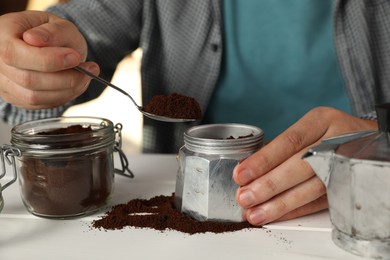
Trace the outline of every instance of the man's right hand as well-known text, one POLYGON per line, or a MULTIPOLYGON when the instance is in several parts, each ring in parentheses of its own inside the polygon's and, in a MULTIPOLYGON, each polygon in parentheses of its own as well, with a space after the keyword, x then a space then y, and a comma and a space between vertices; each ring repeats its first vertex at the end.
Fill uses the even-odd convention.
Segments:
POLYGON ((90 81, 89 77, 70 68, 80 66, 98 76, 100 70, 98 64, 91 62, 85 62, 87 55, 87 45, 84 38, 75 25, 64 19, 48 13, 36 11, 26 11, 17 13, 11 13, 0 16, 0 96, 3 100, 16 106, 28 109, 39 109, 55 107, 63 104, 82 94, 87 88, 90 81))

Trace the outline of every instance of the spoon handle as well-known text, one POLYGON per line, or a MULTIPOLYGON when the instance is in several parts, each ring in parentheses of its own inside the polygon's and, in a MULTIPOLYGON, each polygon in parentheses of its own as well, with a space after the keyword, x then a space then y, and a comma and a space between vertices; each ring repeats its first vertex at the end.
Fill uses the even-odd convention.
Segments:
POLYGON ((142 109, 129 94, 120 88, 100 77, 96 76, 88 71, 78 66, 77 65, 74 69, 82 73, 87 75, 93 79, 105 85, 107 85, 111 87, 125 95, 129 97, 136 107, 141 111, 142 109))

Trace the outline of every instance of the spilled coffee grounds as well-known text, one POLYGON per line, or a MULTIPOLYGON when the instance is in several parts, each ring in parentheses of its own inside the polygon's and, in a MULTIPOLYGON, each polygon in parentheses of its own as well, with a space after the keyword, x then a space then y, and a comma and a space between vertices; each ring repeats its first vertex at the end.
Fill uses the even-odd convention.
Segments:
POLYGON ((191 119, 200 119, 202 115, 199 103, 193 98, 175 93, 167 96, 161 95, 153 96, 149 103, 145 107, 145 111, 152 114, 168 117, 174 118, 191 119))
POLYGON ((122 229, 128 226, 138 228, 148 228, 161 231, 170 230, 174 230, 189 234, 204 233, 208 232, 215 233, 220 233, 231 232, 249 228, 260 228, 262 227, 253 226, 247 222, 235 223, 228 222, 198 221, 183 213, 175 209, 174 204, 174 195, 170 196, 159 195, 148 200, 142 199, 134 199, 125 204, 121 204, 114 206, 99 219, 92 222, 92 227, 99 229, 111 230, 122 229))

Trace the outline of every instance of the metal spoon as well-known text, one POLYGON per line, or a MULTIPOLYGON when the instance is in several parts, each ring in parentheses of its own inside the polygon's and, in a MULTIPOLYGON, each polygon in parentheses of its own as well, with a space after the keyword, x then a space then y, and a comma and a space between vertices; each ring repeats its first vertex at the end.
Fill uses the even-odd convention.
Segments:
POLYGON ((93 74, 78 66, 77 65, 74 69, 80 72, 85 74, 103 84, 111 87, 125 95, 130 98, 133 103, 140 112, 144 115, 152 119, 160 121, 169 122, 187 122, 194 121, 197 119, 192 119, 174 118, 163 116, 152 114, 144 111, 144 108, 138 105, 132 97, 126 92, 120 88, 107 81, 100 77, 96 76, 93 74))

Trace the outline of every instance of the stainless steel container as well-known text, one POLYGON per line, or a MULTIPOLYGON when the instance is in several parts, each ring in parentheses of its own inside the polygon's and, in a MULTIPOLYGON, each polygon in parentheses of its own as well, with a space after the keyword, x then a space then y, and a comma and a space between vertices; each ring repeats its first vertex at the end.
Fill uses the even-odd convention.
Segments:
POLYGON ((373 131, 357 132, 346 135, 324 140, 321 145, 311 148, 302 158, 309 163, 319 178, 323 181, 327 188, 330 216, 332 224, 332 238, 335 244, 348 251, 355 254, 376 259, 390 259, 390 104, 377 106, 377 112, 379 123, 379 131, 373 131))
POLYGON ((263 146, 263 130, 253 126, 240 124, 211 124, 192 127, 184 133, 184 146, 179 150, 178 157, 179 167, 176 180, 175 199, 175 204, 176 208, 196 219, 202 221, 208 220, 213 221, 242 222, 242 209, 236 201, 235 197, 238 187, 232 177, 232 173, 235 166, 242 160, 255 152, 263 146))

